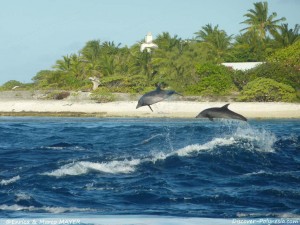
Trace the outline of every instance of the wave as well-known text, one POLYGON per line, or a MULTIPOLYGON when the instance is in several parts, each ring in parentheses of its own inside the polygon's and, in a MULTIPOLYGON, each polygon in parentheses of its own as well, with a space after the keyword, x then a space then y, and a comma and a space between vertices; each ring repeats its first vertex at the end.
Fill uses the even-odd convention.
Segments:
POLYGON ((4 186, 7 185, 14 183, 20 179, 20 178, 19 174, 18 176, 16 176, 10 179, 6 180, 4 180, 4 179, 0 181, 0 185, 4 186))
POLYGON ((197 144, 189 145, 166 155, 166 157, 173 155, 183 156, 187 156, 193 153, 204 151, 209 151, 213 150, 218 147, 225 146, 231 146, 233 145, 241 149, 248 151, 271 152, 275 151, 273 147, 274 144, 277 140, 275 135, 267 131, 263 130, 254 129, 249 127, 238 127, 233 134, 222 137, 215 138, 210 141, 203 144, 197 144))
POLYGON ((73 176, 85 174, 91 171, 95 171, 100 172, 116 174, 121 173, 130 173, 134 171, 136 165, 140 164, 141 160, 137 159, 131 160, 124 159, 126 160, 121 161, 117 161, 117 160, 109 162, 102 163, 98 163, 85 161, 81 161, 65 165, 58 169, 51 172, 47 172, 42 174, 45 175, 59 177, 69 175, 73 176))
POLYGON ((0 210, 13 211, 42 211, 50 213, 59 214, 57 213, 75 212, 86 212, 95 211, 89 208, 88 208, 66 207, 53 207, 45 206, 41 207, 27 206, 23 206, 16 204, 12 205, 8 205, 5 204, 1 205, 0 206, 0 210))
POLYGON ((213 140, 201 145, 202 144, 197 144, 189 145, 170 154, 168 155, 175 155, 175 154, 179 156, 187 156, 191 154, 191 153, 208 150, 212 150, 216 147, 221 146, 226 146, 234 144, 235 142, 234 138, 227 138, 229 139, 223 138, 215 138, 213 140))
POLYGON ((278 172, 272 171, 259 170, 259 171, 243 174, 242 176, 246 177, 250 177, 261 176, 267 179, 277 180, 278 179, 283 182, 285 181, 288 182, 288 181, 299 182, 300 180, 300 171, 298 170, 279 171, 278 172))
MULTIPOLYGON (((116 174, 123 174, 135 172, 137 166, 141 164, 141 163, 150 162, 154 163, 159 160, 164 160, 170 156, 188 157, 192 155, 203 151, 207 152, 223 146, 235 146, 242 150, 247 151, 274 152, 273 146, 276 141, 275 135, 269 132, 264 130, 253 129, 248 126, 246 127, 239 127, 230 135, 226 135, 223 137, 217 137, 212 139, 212 140, 202 144, 191 144, 177 150, 172 150, 169 154, 162 151, 154 153, 143 158, 116 160, 98 163, 99 162, 80 161, 67 164, 58 169, 51 172, 46 172, 41 175, 45 175, 57 177, 70 176, 74 176, 86 174, 92 171, 116 174)), ((161 135, 161 134, 152 136, 145 141, 149 141, 161 135)))
POLYGON ((30 200, 33 198, 31 196, 25 193, 17 193, 15 194, 16 198, 17 203, 18 202, 26 200, 30 200))

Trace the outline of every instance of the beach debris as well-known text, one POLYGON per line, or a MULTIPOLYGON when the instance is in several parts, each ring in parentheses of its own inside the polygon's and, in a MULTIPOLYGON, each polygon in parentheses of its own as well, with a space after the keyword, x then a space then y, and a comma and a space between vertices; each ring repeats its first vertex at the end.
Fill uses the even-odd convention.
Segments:
POLYGON ((95 90, 99 87, 100 83, 100 82, 99 78, 98 78, 94 76, 95 77, 89 77, 89 79, 93 84, 93 90, 95 90))
POLYGON ((70 96, 70 92, 66 91, 61 91, 63 92, 55 93, 53 97, 55 100, 61 100, 66 98, 70 96))
POLYGON ((14 90, 20 87, 21 86, 15 86, 11 89, 14 90))

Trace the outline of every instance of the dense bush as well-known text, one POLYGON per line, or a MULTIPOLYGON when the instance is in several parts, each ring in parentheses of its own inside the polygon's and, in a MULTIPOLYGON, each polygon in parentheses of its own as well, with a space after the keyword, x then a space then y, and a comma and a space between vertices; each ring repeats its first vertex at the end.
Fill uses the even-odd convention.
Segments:
POLYGON ((64 71, 59 71, 53 70, 55 71, 47 70, 43 70, 39 72, 31 79, 34 81, 34 85, 35 89, 45 89, 50 90, 48 89, 56 90, 54 89, 65 90, 85 90, 92 87, 91 83, 88 78, 80 79, 73 74, 72 73, 68 73, 64 71))
POLYGON ((238 70, 234 70, 236 71, 232 71, 231 76, 233 82, 240 92, 242 90, 245 85, 256 78, 256 75, 252 73, 248 73, 244 71, 238 70))
POLYGON ((18 81, 14 80, 11 80, 3 84, 0 88, 1 91, 11 90, 15 87, 20 87, 24 86, 24 84, 18 81))
POLYGON ((285 48, 281 49, 280 49, 268 58, 268 61, 273 62, 278 62, 286 66, 293 67, 297 68, 295 69, 300 69, 300 40, 298 40, 298 41, 291 45, 285 48))
POLYGON ((266 78, 258 78, 248 83, 243 89, 239 98, 237 99, 240 101, 247 101, 270 102, 280 102, 278 101, 287 102, 291 102, 296 101, 297 97, 296 92, 294 88, 288 85, 281 83, 278 82, 272 79, 266 78))
POLYGON ((197 68, 197 73, 200 77, 204 77, 215 74, 230 74, 230 69, 222 65, 220 65, 212 63, 207 63, 203 64, 197 65, 196 70, 197 68))
POLYGON ((187 91, 192 94, 198 94, 207 96, 212 95, 224 95, 229 94, 235 89, 233 85, 231 77, 227 75, 215 74, 211 75, 203 78, 198 84, 190 86, 187 91))
POLYGON ((207 96, 212 95, 224 95, 229 94, 233 91, 238 90, 235 86, 231 77, 231 73, 229 69, 225 67, 220 65, 210 64, 207 64, 203 65, 199 65, 197 69, 198 77, 198 79, 194 85, 190 85, 187 89, 187 93, 190 94, 198 94, 207 96))
POLYGON ((260 77, 269 78, 281 83, 287 84, 295 88, 300 88, 300 72, 299 70, 294 68, 294 67, 284 65, 284 64, 278 62, 276 63, 264 63, 251 70, 247 71, 245 75, 251 80, 253 80, 260 77))

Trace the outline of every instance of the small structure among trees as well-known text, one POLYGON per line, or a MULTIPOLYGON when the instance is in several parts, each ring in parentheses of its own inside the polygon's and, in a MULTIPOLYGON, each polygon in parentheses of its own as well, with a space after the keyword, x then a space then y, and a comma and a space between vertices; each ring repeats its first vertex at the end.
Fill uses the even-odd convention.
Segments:
POLYGON ((245 71, 251 69, 252 69, 263 63, 264 62, 229 62, 231 63, 227 62, 229 63, 222 63, 222 65, 223 65, 234 70, 238 70, 245 71))

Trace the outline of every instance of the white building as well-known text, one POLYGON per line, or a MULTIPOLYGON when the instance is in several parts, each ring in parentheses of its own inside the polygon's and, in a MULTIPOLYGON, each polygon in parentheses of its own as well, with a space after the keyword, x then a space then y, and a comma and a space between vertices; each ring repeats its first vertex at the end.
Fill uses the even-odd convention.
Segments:
POLYGON ((231 68, 235 70, 240 70, 244 71, 254 68, 259 65, 263 63, 264 62, 234 62, 230 63, 223 63, 221 64, 227 67, 231 68))

